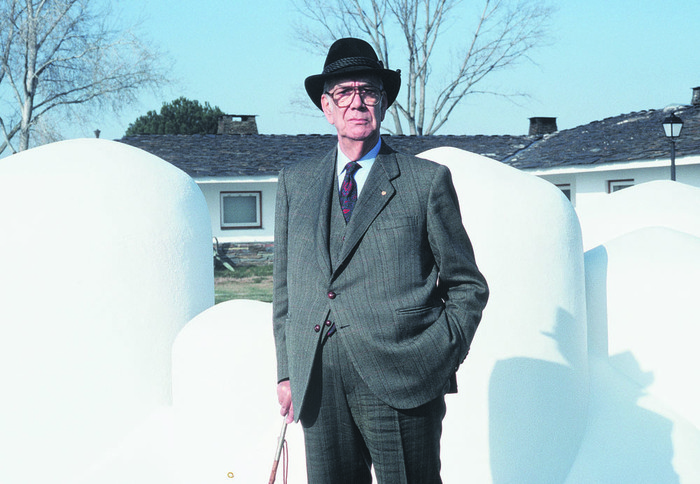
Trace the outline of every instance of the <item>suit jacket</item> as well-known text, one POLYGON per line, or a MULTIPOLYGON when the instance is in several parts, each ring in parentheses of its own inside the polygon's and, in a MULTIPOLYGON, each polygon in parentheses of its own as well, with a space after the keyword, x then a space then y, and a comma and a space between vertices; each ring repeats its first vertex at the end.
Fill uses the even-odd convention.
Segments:
POLYGON ((488 287, 475 262, 472 246, 462 223, 458 202, 448 168, 430 161, 398 153, 383 144, 365 184, 345 231, 340 251, 333 261, 329 249, 329 222, 331 211, 339 203, 335 163, 337 147, 322 159, 302 162, 280 171, 276 207, 274 267, 273 320, 279 381, 290 379, 296 419, 301 414, 318 345, 325 332, 325 321, 333 321, 339 330, 332 336, 341 340, 358 372, 373 392, 387 404, 396 408, 415 408, 445 393, 453 376, 467 354, 488 298, 488 287))

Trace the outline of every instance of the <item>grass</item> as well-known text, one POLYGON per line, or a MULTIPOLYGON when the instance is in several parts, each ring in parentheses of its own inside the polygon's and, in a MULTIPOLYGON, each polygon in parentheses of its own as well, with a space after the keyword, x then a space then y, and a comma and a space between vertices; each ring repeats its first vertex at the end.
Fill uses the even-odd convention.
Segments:
POLYGON ((261 266, 236 267, 234 272, 224 269, 215 269, 215 304, 233 299, 249 299, 270 302, 272 301, 272 264, 261 266))

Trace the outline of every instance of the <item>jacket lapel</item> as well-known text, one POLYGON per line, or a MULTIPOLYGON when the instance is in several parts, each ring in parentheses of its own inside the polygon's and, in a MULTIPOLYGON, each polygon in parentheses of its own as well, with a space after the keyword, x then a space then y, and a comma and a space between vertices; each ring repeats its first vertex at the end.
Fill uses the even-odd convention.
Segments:
POLYGON ((342 267, 343 263, 352 252, 355 247, 372 223, 394 195, 396 191, 391 181, 399 176, 399 170, 395 155, 390 148, 383 144, 380 153, 377 157, 375 162, 359 197, 351 218, 347 226, 344 244, 340 252, 338 268, 342 267))
POLYGON ((318 197, 315 204, 309 202, 309 207, 319 206, 318 221, 316 228, 315 245, 317 248, 318 263, 325 270, 327 274, 331 274, 331 265, 329 245, 329 221, 331 205, 333 201, 332 194, 336 192, 333 188, 335 185, 336 176, 335 161, 337 154, 337 148, 326 155, 320 163, 317 177, 313 186, 322 188, 319 190, 317 189, 310 191, 318 197))

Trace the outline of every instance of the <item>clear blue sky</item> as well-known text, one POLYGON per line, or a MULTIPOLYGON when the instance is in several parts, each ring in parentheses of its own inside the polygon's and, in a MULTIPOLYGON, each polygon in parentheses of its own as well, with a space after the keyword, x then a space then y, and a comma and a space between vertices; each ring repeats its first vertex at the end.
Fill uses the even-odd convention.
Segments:
MULTIPOLYGON (((693 0, 662 2, 655 0, 561 0, 552 21, 552 42, 532 54, 538 65, 525 64, 493 77, 491 87, 527 93, 532 97, 518 100, 518 105, 502 98, 487 96, 468 98, 456 111, 440 134, 527 134, 529 116, 557 116, 559 129, 565 129, 619 114, 691 102, 691 87, 700 86, 700 2, 693 0)), ((294 36, 292 19, 296 15, 290 0, 245 1, 241 0, 212 0, 205 2, 177 0, 120 0, 116 9, 127 18, 141 17, 148 40, 170 55, 174 62, 173 75, 178 82, 159 97, 144 92, 139 105, 127 110, 118 118, 109 116, 74 136, 93 136, 92 129, 100 128, 104 139, 120 138, 130 122, 150 109, 159 110, 162 104, 182 95, 220 108, 229 114, 256 114, 260 133, 270 134, 332 133, 321 113, 308 110, 301 112, 291 101, 304 98, 303 81, 306 76, 320 72, 325 58, 309 54, 294 36)), ((394 68, 402 68, 401 63, 395 60, 394 68)))

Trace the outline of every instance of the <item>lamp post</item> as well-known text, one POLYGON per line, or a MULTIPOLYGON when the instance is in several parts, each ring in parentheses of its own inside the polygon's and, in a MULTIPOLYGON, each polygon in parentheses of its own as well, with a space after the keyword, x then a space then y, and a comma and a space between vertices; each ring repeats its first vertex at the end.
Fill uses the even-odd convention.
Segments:
POLYGON ((683 122, 681 118, 672 113, 672 114, 663 120, 663 124, 665 135, 671 140, 671 180, 676 181, 675 153, 675 142, 683 127, 683 122))

